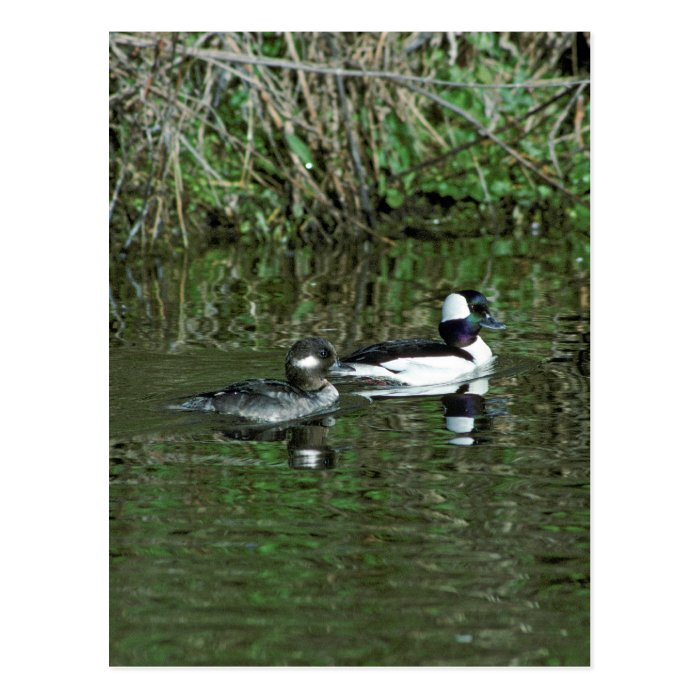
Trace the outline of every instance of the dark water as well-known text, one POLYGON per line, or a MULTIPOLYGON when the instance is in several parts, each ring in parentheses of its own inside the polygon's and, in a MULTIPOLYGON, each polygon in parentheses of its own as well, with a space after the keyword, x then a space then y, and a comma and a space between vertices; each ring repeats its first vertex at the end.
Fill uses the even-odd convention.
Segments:
POLYGON ((589 280, 587 244, 571 236, 558 239, 479 239, 438 243, 413 241, 357 252, 303 250, 288 256, 273 249, 212 251, 196 258, 129 266, 116 262, 111 267, 111 521, 110 636, 112 665, 587 665, 589 661, 589 280), (303 335, 326 335, 342 352, 388 337, 435 336, 441 301, 448 291, 469 287, 483 290, 508 330, 482 332, 499 357, 488 379, 446 389, 446 394, 367 399, 354 394, 355 385, 340 383, 341 409, 335 414, 252 435, 225 419, 163 410, 170 399, 254 376, 282 377, 285 349, 303 335))

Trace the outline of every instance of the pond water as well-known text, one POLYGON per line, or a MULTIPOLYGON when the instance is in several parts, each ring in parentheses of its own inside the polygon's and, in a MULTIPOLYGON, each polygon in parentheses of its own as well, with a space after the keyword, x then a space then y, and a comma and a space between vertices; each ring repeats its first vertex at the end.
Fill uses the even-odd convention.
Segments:
POLYGON ((110 333, 110 660, 112 665, 396 665, 400 666, 589 665, 589 244, 580 234, 547 236, 439 241, 412 240, 342 249, 216 248, 194 257, 111 264, 110 333), (337 383, 342 398, 337 413, 255 433, 225 418, 166 410, 170 400, 250 377, 283 377, 284 353, 295 340, 311 334, 329 338, 343 354, 369 342, 401 337, 436 337, 442 299, 450 290, 479 288, 508 330, 481 332, 498 357, 487 378, 423 395, 364 398, 353 383, 337 383))

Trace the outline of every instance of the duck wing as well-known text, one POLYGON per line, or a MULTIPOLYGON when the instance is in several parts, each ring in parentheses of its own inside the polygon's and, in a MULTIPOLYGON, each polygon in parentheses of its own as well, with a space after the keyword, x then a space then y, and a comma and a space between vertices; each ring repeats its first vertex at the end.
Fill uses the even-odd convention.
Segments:
POLYGON ((262 396, 274 398, 286 395, 303 395, 305 393, 286 382, 281 380, 261 379, 251 379, 232 384, 222 389, 204 394, 202 396, 214 397, 216 396, 238 394, 253 396, 262 396))
POLYGON ((346 363, 371 364, 380 365, 398 360, 412 358, 445 357, 450 356, 459 357, 469 361, 473 361, 473 356, 465 350, 457 347, 453 347, 440 342, 424 339, 402 339, 382 342, 359 349, 345 357, 341 358, 341 362, 346 363))

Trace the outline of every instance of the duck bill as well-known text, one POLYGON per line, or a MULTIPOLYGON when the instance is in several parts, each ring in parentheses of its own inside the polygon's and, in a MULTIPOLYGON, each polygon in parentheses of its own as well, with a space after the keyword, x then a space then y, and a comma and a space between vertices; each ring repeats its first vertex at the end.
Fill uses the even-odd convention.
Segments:
POLYGON ((505 324, 494 319, 491 315, 487 313, 480 322, 481 327, 497 330, 502 330, 506 328, 505 324))

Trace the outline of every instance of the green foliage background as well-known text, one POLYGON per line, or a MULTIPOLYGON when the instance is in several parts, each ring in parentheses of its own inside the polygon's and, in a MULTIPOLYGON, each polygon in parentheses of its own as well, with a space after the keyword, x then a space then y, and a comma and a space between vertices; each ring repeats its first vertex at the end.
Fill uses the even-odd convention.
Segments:
POLYGON ((345 235, 394 237, 397 219, 408 230, 432 229, 448 210, 452 224, 462 232, 509 231, 516 225, 563 217, 578 230, 587 231, 590 187, 588 37, 581 33, 229 33, 113 34, 110 38, 110 221, 113 247, 125 251, 136 240, 149 249, 163 241, 171 247, 208 244, 219 235, 226 240, 273 241, 316 238, 335 240, 345 235), (399 76, 421 76, 430 82, 408 82, 399 76))

